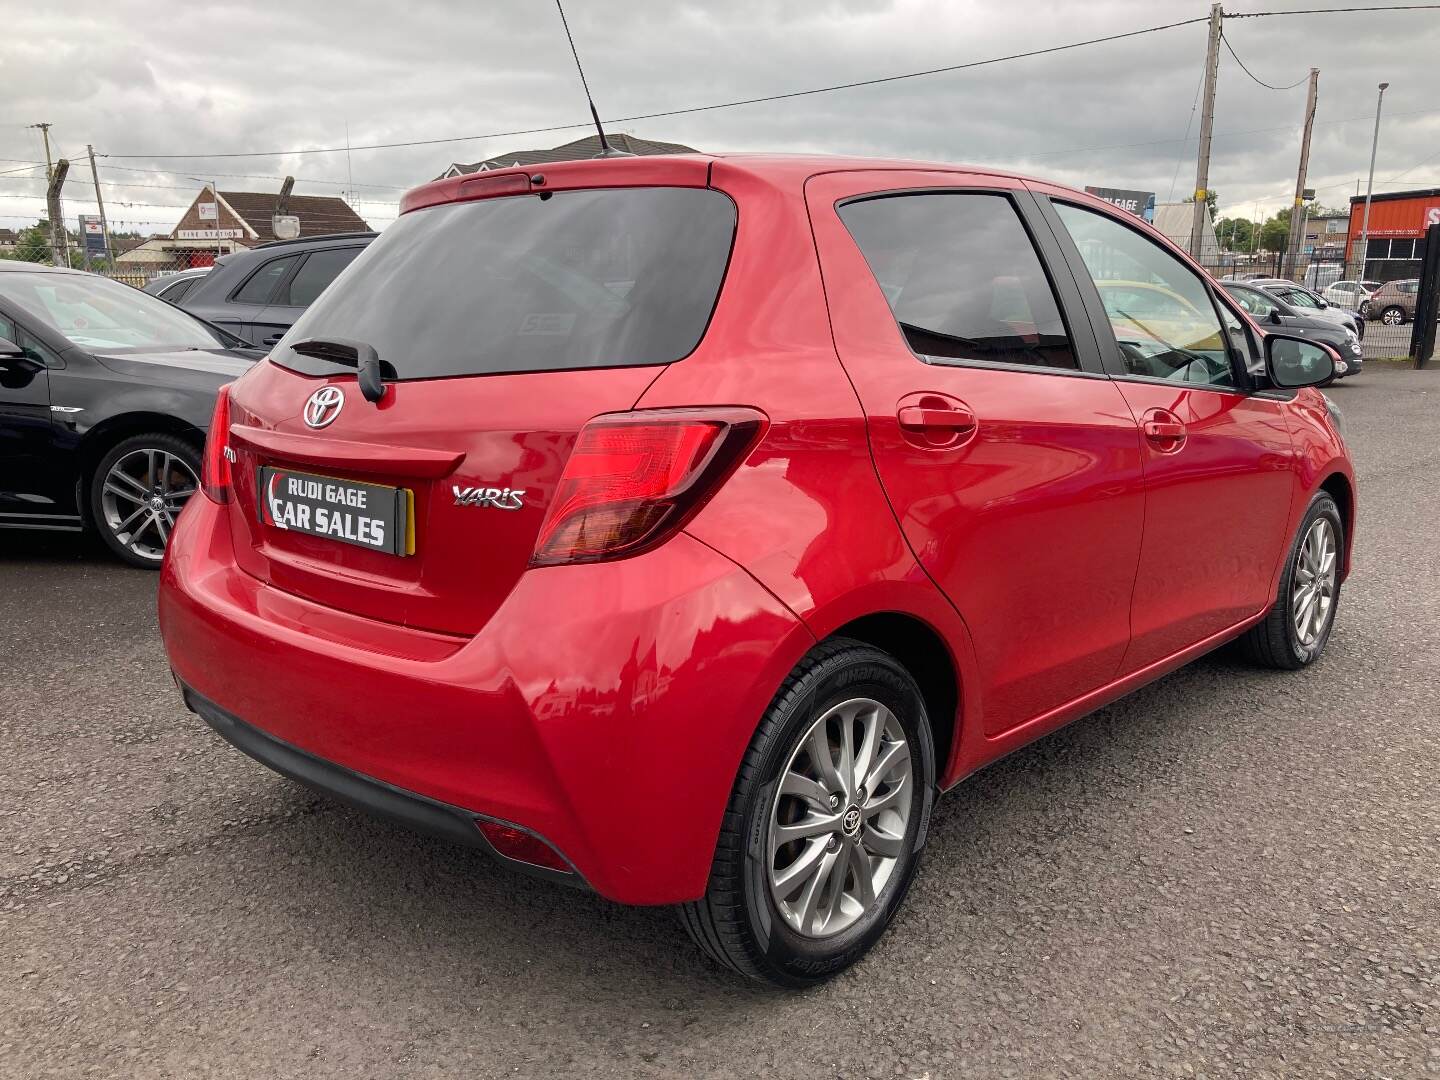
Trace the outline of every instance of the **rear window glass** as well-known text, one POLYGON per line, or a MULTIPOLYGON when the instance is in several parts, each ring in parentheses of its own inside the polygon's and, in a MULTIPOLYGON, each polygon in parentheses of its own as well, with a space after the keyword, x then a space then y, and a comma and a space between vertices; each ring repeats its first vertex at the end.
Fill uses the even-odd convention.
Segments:
POLYGON ((281 365, 314 375, 334 372, 331 362, 295 353, 287 344, 308 339, 356 339, 372 345, 401 380, 496 373, 666 364, 687 356, 700 341, 717 299, 737 225, 735 206, 727 196, 709 189, 638 188, 559 192, 545 196, 517 196, 442 205, 404 214, 364 251, 336 289, 328 291, 299 318, 271 358, 281 365))

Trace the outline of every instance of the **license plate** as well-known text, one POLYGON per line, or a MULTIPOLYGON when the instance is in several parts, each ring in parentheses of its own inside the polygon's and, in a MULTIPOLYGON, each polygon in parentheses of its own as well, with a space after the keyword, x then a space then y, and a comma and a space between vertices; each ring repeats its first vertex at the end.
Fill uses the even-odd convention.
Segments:
POLYGON ((262 523, 279 529, 318 536, 364 548, 402 556, 414 553, 413 492, 403 489, 265 466, 258 469, 258 515, 262 523))

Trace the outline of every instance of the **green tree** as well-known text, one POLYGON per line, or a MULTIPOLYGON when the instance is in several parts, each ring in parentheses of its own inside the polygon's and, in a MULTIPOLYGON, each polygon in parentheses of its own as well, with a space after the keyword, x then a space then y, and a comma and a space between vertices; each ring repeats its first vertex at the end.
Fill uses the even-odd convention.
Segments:
POLYGON ((1219 220, 1215 225, 1217 236, 1223 250, 1237 252, 1249 252, 1252 248, 1254 236, 1254 223, 1247 219, 1238 217, 1227 217, 1219 220))
POLYGON ((1275 214, 1262 225, 1260 235, 1260 248, 1265 251, 1276 252, 1284 251, 1288 243, 1291 215, 1291 208, 1286 207, 1275 214))
POLYGON ((15 260, 48 264, 51 260, 48 222, 42 219, 33 226, 20 230, 18 241, 9 257, 15 260))

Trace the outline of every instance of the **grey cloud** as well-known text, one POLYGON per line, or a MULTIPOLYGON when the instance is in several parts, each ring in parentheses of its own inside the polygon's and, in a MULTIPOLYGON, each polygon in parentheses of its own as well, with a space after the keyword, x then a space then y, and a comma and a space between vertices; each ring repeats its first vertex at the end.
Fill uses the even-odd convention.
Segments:
MULTIPOLYGON (((572 123, 586 118, 578 83, 554 8, 541 0, 503 0, 483 4, 266 2, 162 7, 146 0, 114 0, 106 5, 58 3, 9 12, 0 72, 8 94, 0 157, 35 159, 39 142, 22 123, 48 119, 61 149, 74 156, 90 141, 104 154, 205 153, 343 145, 347 120, 354 143, 401 141, 572 123)), ((1204 52, 1205 27, 1197 24, 1125 41, 971 70, 765 104, 620 125, 636 133, 716 150, 796 150, 928 158, 1011 168, 1075 184, 1096 183, 1187 194, 1193 184, 1198 114, 1183 144, 1204 52)), ((569 15, 601 110, 616 117, 949 65, 1207 14, 1201 2, 957 3, 940 0, 859 0, 812 3, 571 0, 569 15)), ((1268 82, 1294 82, 1313 64, 1323 71, 1310 181, 1324 201, 1342 204, 1367 166, 1375 83, 1390 80, 1377 180, 1386 180, 1440 149, 1440 13, 1411 12, 1229 20, 1226 30, 1244 62, 1268 82)), ((1258 199, 1267 211, 1288 203, 1293 184, 1304 90, 1273 92, 1253 84, 1226 53, 1222 57, 1211 180, 1226 209, 1248 214, 1258 199)), ((180 204, 187 192, 120 183, 187 186, 189 176, 256 173, 276 180, 223 180, 237 187, 271 188, 288 171, 302 178, 300 191, 334 191, 348 176, 345 154, 179 161, 110 159, 104 164, 161 170, 148 174, 105 171, 114 202, 180 204)), ((584 131, 350 154, 362 212, 383 223, 401 189, 435 176, 448 162, 563 141, 584 131)), ((39 185, 0 180, 0 221, 32 218, 39 204, 10 197, 39 192, 39 185)), ((1403 177, 1416 186, 1440 184, 1440 156, 1403 177)), ((120 206, 135 220, 175 218, 171 209, 120 206)), ((1245 9, 1294 7, 1297 0, 1244 0, 1245 9)), ((86 209, 84 188, 71 184, 68 212, 86 209)))

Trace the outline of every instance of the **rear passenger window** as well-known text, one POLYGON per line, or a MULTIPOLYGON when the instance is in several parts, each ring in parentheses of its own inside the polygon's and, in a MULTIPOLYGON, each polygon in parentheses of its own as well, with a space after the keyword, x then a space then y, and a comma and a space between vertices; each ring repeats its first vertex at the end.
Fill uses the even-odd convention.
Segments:
POLYGON ((361 252, 361 248, 353 247, 312 252, 285 288, 284 292, 275 302, 282 305, 308 307, 339 274, 361 252))
POLYGON ((868 198, 843 205, 838 213, 865 257, 910 348, 920 357, 1076 369, 1078 364, 1051 285, 1013 204, 1002 194, 935 192, 868 198))
POLYGON ((298 259, 299 255, 291 255, 267 263, 254 273, 232 297, 233 301, 239 303, 262 304, 269 302, 271 296, 280 280, 288 273, 290 268, 298 259))

